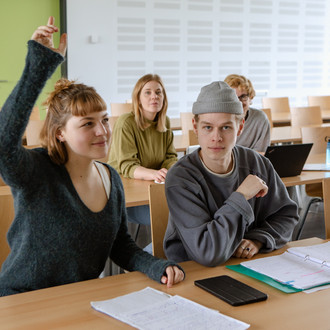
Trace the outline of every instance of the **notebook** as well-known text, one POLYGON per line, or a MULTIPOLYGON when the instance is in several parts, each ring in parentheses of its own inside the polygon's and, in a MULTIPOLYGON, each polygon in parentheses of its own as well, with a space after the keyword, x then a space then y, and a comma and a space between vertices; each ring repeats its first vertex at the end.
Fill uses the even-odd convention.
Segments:
POLYGON ((300 175, 307 158, 312 147, 313 143, 306 143, 304 144, 298 144, 282 145, 268 146, 265 155, 272 163, 274 168, 280 177, 287 177, 300 175))
POLYGON ((330 283, 330 242, 310 246, 289 248, 287 251, 280 255, 273 256, 242 262, 239 266, 241 267, 230 266, 226 266, 233 270, 261 280, 273 286, 272 284, 245 271, 250 271, 257 273, 273 280, 296 291, 306 290, 311 288, 325 285, 330 283))

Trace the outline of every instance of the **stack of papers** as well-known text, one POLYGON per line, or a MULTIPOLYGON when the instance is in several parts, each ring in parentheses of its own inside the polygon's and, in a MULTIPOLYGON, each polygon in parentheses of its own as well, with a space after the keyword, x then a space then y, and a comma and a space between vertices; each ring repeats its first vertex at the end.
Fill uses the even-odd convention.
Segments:
POLYGON ((179 296, 171 296, 157 290, 148 287, 144 289, 122 296, 108 300, 102 301, 91 302, 91 306, 95 309, 139 329, 148 329, 152 330, 163 329, 222 329, 241 330, 249 328, 249 324, 237 320, 224 315, 216 311, 179 296))

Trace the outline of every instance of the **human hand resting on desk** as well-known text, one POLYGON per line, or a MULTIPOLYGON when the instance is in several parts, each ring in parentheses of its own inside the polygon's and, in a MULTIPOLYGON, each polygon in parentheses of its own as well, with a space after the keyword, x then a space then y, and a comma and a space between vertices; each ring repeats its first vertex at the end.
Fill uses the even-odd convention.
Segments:
POLYGON ((248 175, 237 189, 236 191, 240 193, 244 196, 246 200, 248 200, 254 197, 263 197, 267 194, 268 190, 268 187, 264 181, 257 176, 255 175, 250 175, 252 174, 248 175))
POLYGON ((165 180, 168 170, 165 168, 158 170, 151 169, 140 166, 136 168, 134 172, 134 178, 136 179, 149 180, 153 180, 159 183, 165 182, 165 180))
POLYGON ((241 243, 240 244, 234 253, 233 256, 239 258, 245 258, 249 259, 253 257, 254 255, 258 253, 262 245, 262 243, 258 241, 254 240, 252 240, 242 239, 241 243))
POLYGON ((53 37, 53 33, 58 32, 59 30, 54 24, 54 17, 50 16, 47 25, 43 26, 39 26, 32 36, 31 39, 39 43, 55 52, 59 53, 60 54, 64 57, 66 52, 67 42, 66 34, 62 34, 60 38, 59 48, 54 48, 53 37))
POLYGON ((167 284, 167 287, 172 287, 172 285, 180 282, 183 281, 184 277, 184 274, 182 270, 175 266, 170 266, 166 268, 165 273, 166 271, 166 275, 162 276, 161 281, 161 283, 166 284, 167 284))

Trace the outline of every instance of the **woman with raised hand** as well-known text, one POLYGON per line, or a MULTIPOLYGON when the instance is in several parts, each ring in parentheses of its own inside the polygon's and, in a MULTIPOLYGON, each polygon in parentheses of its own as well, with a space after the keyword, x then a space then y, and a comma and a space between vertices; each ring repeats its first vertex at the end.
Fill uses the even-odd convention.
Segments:
POLYGON ((121 267, 128 270, 138 270, 145 273, 151 278, 169 286, 183 280, 184 276, 183 270, 173 262, 157 259, 138 248, 127 232, 127 220, 123 187, 119 176, 112 167, 94 160, 107 156, 109 146, 110 131, 105 103, 93 88, 64 79, 57 82, 54 90, 49 96, 46 103, 48 109, 44 126, 41 133, 42 148, 28 150, 23 147, 21 141, 35 102, 47 80, 64 58, 66 50, 66 34, 61 35, 59 47, 54 49, 53 34, 59 31, 54 24, 54 19, 50 17, 47 25, 37 28, 28 44, 28 51, 25 67, 21 78, 2 108, 0 115, 0 173, 4 180, 11 188, 15 203, 15 217, 7 235, 11 252, 3 264, 0 274, 0 296, 14 294, 79 281, 97 278, 103 270, 108 256, 121 267))

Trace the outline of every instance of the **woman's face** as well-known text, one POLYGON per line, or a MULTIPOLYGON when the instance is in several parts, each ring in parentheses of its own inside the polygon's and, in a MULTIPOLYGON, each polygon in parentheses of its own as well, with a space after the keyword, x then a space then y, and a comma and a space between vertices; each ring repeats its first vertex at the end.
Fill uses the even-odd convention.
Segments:
POLYGON ((106 157, 108 153, 111 133, 107 110, 104 111, 91 113, 85 116, 71 116, 68 120, 64 128, 59 130, 57 136, 58 139, 65 144, 69 157, 73 156, 79 156, 91 159, 97 159, 106 157))
POLYGON ((154 120, 158 112, 162 109, 164 101, 164 96, 162 87, 158 82, 154 81, 149 81, 151 82, 146 83, 143 87, 140 94, 140 98, 139 102, 142 107, 143 116, 149 120, 154 120))

